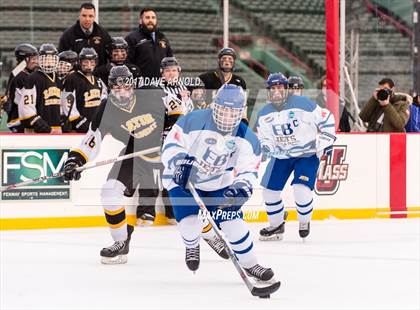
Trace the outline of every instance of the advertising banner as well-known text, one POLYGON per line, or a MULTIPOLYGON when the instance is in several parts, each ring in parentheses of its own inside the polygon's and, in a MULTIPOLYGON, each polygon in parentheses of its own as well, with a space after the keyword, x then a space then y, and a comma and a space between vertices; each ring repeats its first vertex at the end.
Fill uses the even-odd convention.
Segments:
MULTIPOLYGON (((52 149, 20 148, 7 148, 1 150, 1 176, 1 185, 5 186, 57 173, 62 170, 68 155, 68 149, 52 149)), ((54 178, 1 193, 1 200, 33 200, 70 199, 70 185, 62 178, 54 178)))

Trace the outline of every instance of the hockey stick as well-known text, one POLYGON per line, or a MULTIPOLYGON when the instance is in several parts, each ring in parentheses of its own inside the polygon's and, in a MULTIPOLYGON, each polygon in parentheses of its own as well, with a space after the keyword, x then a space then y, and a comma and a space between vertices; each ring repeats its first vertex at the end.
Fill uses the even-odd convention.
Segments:
POLYGON ((206 216, 209 221, 213 227, 216 234, 223 242, 228 254, 234 265, 239 274, 246 285, 248 289, 253 296, 266 297, 278 290, 280 286, 280 282, 279 281, 269 285, 265 286, 258 286, 250 281, 242 267, 241 267, 237 258, 229 244, 222 235, 219 229, 210 213, 202 200, 193 186, 191 182, 189 182, 188 185, 190 191, 199 207, 206 216))
MULTIPOLYGON (((162 148, 159 146, 155 147, 136 152, 116 157, 116 158, 109 159, 97 162, 89 163, 75 169, 75 170, 80 172, 89 169, 106 165, 125 160, 133 158, 137 156, 148 154, 155 152, 157 152, 162 148)), ((25 181, 1 187, 0 192, 7 191, 15 188, 20 187, 34 183, 38 183, 43 181, 64 176, 64 172, 59 172, 48 176, 43 176, 25 181)))

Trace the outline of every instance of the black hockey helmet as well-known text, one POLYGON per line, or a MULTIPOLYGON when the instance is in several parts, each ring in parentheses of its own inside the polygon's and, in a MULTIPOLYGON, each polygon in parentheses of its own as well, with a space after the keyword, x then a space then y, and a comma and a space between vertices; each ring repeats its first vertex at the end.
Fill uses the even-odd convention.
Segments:
POLYGON ((133 75, 126 65, 122 65, 120 66, 115 66, 111 68, 110 73, 108 79, 108 85, 111 90, 113 86, 117 85, 119 86, 126 85, 128 86, 133 83, 133 75))
POLYGON ((128 55, 128 44, 124 38, 122 37, 112 37, 112 41, 108 52, 109 58, 114 64, 118 65, 122 65, 126 62, 128 55), (118 52, 120 53, 114 54, 115 49, 116 50, 122 50, 126 53, 122 52, 124 53, 118 52))
POLYGON ((288 79, 288 88, 293 89, 304 89, 304 84, 302 78, 299 76, 290 76, 288 79))
POLYGON ((40 56, 45 55, 57 55, 58 53, 58 51, 54 44, 50 43, 45 43, 41 45, 39 49, 39 54, 40 56))
POLYGON ((78 58, 78 54, 75 52, 71 50, 66 50, 68 51, 64 51, 58 54, 59 58, 60 61, 64 61, 69 63, 73 65, 73 66, 77 64, 78 58))
POLYGON ((58 52, 54 44, 50 43, 45 43, 40 46, 39 51, 39 60, 38 58, 39 68, 45 73, 52 73, 57 71, 59 61, 58 52))
POLYGON ((233 48, 225 47, 227 48, 222 48, 218 53, 218 59, 220 60, 223 56, 228 55, 228 56, 232 56, 235 61, 236 59, 236 53, 234 49, 233 48))
POLYGON ((59 60, 58 69, 57 71, 60 78, 62 79, 67 76, 70 72, 70 71, 74 70, 77 65, 78 61, 78 54, 75 52, 71 50, 67 50, 62 52, 58 54, 59 60))
POLYGON ((38 51, 37 48, 32 45, 27 43, 24 43, 17 46, 16 46, 15 50, 14 50, 17 62, 20 62, 24 60, 28 57, 32 56, 36 56, 38 55, 38 51))
POLYGON ((181 70, 181 69, 180 65, 178 61, 175 57, 166 57, 162 59, 161 64, 161 73, 165 68, 173 66, 178 66, 180 72, 181 70))
POLYGON ((220 70, 222 70, 224 72, 232 72, 235 66, 236 56, 237 58, 236 53, 234 50, 235 49, 230 48, 226 47, 228 48, 223 48, 219 51, 218 56, 218 63, 220 70), (232 67, 224 65, 223 66, 224 61, 222 61, 222 57, 225 56, 231 56, 233 59, 232 67))
POLYGON ((98 55, 94 48, 86 47, 84 49, 83 47, 79 54, 79 61, 81 61, 87 59, 92 60, 96 60, 98 59, 98 55))
POLYGON ((112 41, 110 47, 110 51, 114 50, 115 49, 125 49, 127 52, 128 50, 128 44, 126 40, 122 37, 111 37, 112 41))
POLYGON ((135 102, 133 76, 131 72, 126 65, 118 65, 111 68, 110 73, 108 79, 108 84, 110 91, 109 96, 109 100, 119 107, 125 109, 130 109, 135 102))

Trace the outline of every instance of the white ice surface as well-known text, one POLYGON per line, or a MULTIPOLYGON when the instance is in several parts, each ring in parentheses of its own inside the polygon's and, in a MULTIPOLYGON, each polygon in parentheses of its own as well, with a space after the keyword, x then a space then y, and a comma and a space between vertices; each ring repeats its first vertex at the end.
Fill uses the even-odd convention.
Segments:
MULTIPOLYGON (((260 299, 250 295, 230 261, 222 261, 202 242, 202 258, 200 268, 195 275, 188 271, 184 263, 184 248, 176 227, 159 227, 137 228, 133 236, 128 264, 108 266, 99 264, 99 249, 112 243, 106 228, 21 231, 0 231, 0 274, 0 309, 201 309, 420 309, 420 219, 406 219, 357 221, 313 221, 310 238, 304 243, 298 238, 297 222, 287 222, 285 240, 278 242, 267 242, 255 241, 255 248, 261 264, 272 267, 282 284, 279 290, 268 299, 260 299)), ((263 224, 251 224, 251 229, 256 237, 263 224)))

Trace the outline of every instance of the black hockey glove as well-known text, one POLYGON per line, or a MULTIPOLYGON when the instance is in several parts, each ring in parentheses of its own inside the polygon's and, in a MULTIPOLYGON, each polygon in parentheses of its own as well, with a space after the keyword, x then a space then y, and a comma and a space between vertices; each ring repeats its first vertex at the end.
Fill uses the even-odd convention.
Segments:
POLYGON ((76 170, 75 169, 84 165, 85 161, 81 155, 77 153, 73 152, 71 152, 68 158, 65 163, 64 168, 64 179, 67 181, 75 180, 79 180, 81 176, 81 172, 80 172, 76 170))
POLYGON ((37 115, 30 121, 30 125, 33 127, 35 132, 38 133, 49 133, 51 132, 51 128, 46 121, 39 116, 37 115))
POLYGON ((220 206, 223 207, 237 206, 239 207, 243 205, 251 196, 253 192, 253 189, 247 183, 239 181, 239 182, 233 184, 224 191, 224 197, 227 198, 224 206, 220 206))
POLYGON ((173 181, 183 189, 186 190, 187 185, 189 181, 193 183, 195 182, 196 177, 198 170, 196 166, 194 166, 194 164, 196 159, 195 157, 186 155, 186 156, 181 159, 179 159, 175 162, 175 166, 176 166, 173 178, 173 181))

